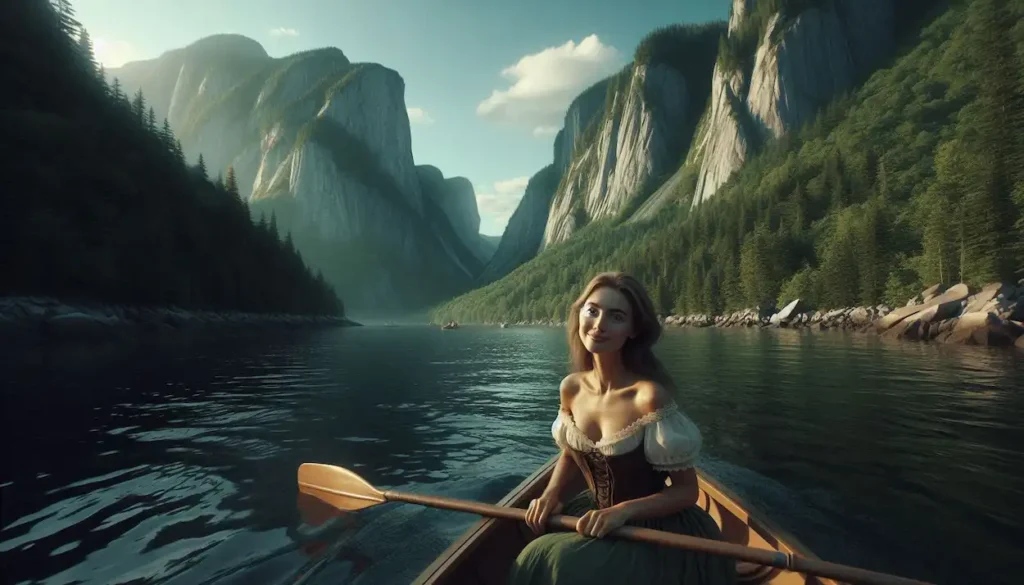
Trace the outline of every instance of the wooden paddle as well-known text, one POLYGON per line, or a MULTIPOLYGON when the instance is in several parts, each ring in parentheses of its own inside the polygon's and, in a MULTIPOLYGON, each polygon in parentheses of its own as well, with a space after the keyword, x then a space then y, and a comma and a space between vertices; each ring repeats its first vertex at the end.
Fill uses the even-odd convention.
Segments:
MULTIPOLYGON (((525 521, 526 510, 458 499, 393 491, 380 491, 352 471, 336 466, 304 462, 298 469, 298 484, 301 492, 314 496, 341 510, 353 511, 392 501, 398 501, 432 507, 467 512, 487 517, 525 521)), ((786 553, 756 548, 720 541, 632 526, 623 526, 610 532, 607 536, 615 537, 725 556, 749 562, 801 573, 835 579, 857 585, 932 585, 924 582, 786 553)), ((553 515, 548 520, 549 527, 575 531, 579 518, 565 515, 553 515)))

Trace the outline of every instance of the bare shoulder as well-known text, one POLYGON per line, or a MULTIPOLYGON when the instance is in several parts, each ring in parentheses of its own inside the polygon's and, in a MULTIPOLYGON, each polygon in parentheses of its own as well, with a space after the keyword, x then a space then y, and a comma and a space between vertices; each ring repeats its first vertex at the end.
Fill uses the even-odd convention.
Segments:
POLYGON ((571 373, 562 380, 560 387, 560 405, 563 410, 570 410, 573 400, 580 390, 580 382, 579 373, 571 373))
POLYGON ((662 385, 654 381, 648 380, 641 380, 636 385, 635 404, 639 411, 644 415, 652 413, 668 405, 672 402, 672 396, 662 385))

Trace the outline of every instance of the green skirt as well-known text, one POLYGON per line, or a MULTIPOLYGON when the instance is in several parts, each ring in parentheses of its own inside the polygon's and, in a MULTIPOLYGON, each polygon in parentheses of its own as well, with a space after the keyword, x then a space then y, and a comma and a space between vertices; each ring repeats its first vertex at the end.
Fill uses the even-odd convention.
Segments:
MULTIPOLYGON (((608 585, 619 584, 732 585, 736 583, 735 560, 727 557, 610 537, 598 538, 585 537, 575 532, 550 532, 534 539, 522 551, 511 567, 509 585, 608 585)), ((672 515, 655 519, 630 521, 630 525, 712 539, 722 539, 720 529, 708 513, 696 506, 672 515)), ((568 501, 561 514, 579 516, 596 507, 588 490, 568 501)))

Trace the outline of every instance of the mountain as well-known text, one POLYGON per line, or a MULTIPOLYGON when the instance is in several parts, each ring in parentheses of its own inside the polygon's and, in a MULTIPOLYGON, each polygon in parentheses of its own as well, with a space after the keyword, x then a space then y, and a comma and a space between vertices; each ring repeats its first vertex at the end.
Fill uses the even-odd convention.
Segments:
POLYGON ((500 245, 476 283, 481 286, 504 276, 539 252, 565 240, 592 221, 631 213, 676 169, 694 130, 710 89, 708 81, 715 59, 719 35, 725 30, 724 22, 698 26, 678 25, 658 29, 645 37, 638 46, 633 62, 616 74, 584 90, 568 107, 562 127, 555 139, 552 164, 533 175, 517 209, 509 221, 500 245))
MULTIPOLYGON (((0 295, 47 296, 70 302, 169 307, 219 311, 342 314, 344 309, 334 290, 308 268, 287 239, 280 238, 272 222, 253 222, 230 177, 227 185, 210 181, 201 165, 188 167, 169 127, 160 127, 140 96, 130 100, 119 85, 108 87, 97 69, 87 37, 79 37, 77 24, 65 13, 61 18, 49 2, 12 1, 0 4, 0 46, 5 80, 17 80, 0 92, 0 162, 6 190, 0 201, 0 233, 4 239, 0 295)), ((244 62, 251 53, 234 56, 244 62)))
POLYGON ((1024 264, 1024 79, 1024 27, 1014 26, 1024 14, 1024 1, 857 3, 831 2, 735 2, 728 33, 721 38, 710 82, 710 96, 685 156, 669 178, 633 212, 594 220, 490 284, 435 308, 435 318, 465 321, 560 320, 577 289, 598 270, 619 269, 633 272, 650 286, 660 312, 712 314, 803 299, 808 306, 899 305, 934 282, 960 281, 974 287, 996 280, 1016 281, 1024 264))
POLYGON ((375 63, 353 63, 337 48, 316 49, 277 59, 269 57, 257 42, 239 35, 215 35, 147 61, 132 63, 107 73, 130 92, 141 90, 159 117, 166 117, 190 160, 202 154, 208 167, 216 172, 233 167, 242 193, 255 214, 274 215, 281 230, 292 234, 297 248, 339 290, 351 310, 367 313, 413 309, 466 290, 483 268, 494 248, 479 235, 479 215, 471 183, 462 177, 445 178, 438 169, 414 163, 403 79, 393 70, 375 63))

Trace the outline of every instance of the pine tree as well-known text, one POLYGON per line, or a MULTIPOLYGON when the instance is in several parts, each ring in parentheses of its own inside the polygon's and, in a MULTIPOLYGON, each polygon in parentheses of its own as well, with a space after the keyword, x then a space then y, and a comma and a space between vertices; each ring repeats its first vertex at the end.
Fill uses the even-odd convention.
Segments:
POLYGON ((279 241, 279 235, 276 217, 276 212, 271 211, 270 222, 269 220, 268 231, 273 237, 275 241, 279 241))
POLYGON ((170 153, 174 153, 175 139, 167 118, 164 118, 162 128, 160 134, 161 141, 170 153))
POLYGON ((225 187, 227 191, 236 201, 240 202, 242 201, 237 182, 235 172, 233 166, 229 166, 227 170, 227 176, 225 182, 225 187))
POLYGON ((118 77, 114 77, 112 83, 110 87, 110 94, 117 104, 120 104, 124 98, 124 94, 118 77))
POLYGON ((147 129, 152 132, 156 132, 156 120, 155 113, 151 105, 148 109, 147 121, 146 122, 147 129))
POLYGON ((180 139, 174 139, 174 154, 181 164, 184 164, 185 160, 185 156, 183 150, 180 139))
POLYGON ((76 19, 74 10, 70 0, 52 0, 52 4, 58 17, 58 22, 60 29, 66 36, 69 42, 78 38, 77 33, 81 25, 76 19))
POLYGON ((971 5, 973 21, 972 55, 982 79, 978 101, 980 116, 977 126, 979 132, 977 147, 984 156, 970 193, 965 198, 965 256, 972 261, 969 272, 979 283, 983 280, 1012 279, 1016 270, 1014 249, 1018 246, 1013 240, 1016 210, 1012 200, 1012 193, 1018 177, 1024 178, 1020 155, 1022 102, 1014 43, 1011 33, 1012 20, 1001 0, 977 0, 971 5))
POLYGON ((145 126, 146 116, 146 102, 141 88, 139 88, 134 97, 131 106, 131 110, 141 126, 145 126))
POLYGON ((99 69, 98 65, 95 58, 93 44, 87 30, 82 26, 78 39, 78 47, 83 59, 88 67, 90 72, 96 73, 99 69))
POLYGON ((207 169, 203 155, 200 152, 198 159, 196 168, 199 175, 204 179, 208 178, 208 174, 207 169))

